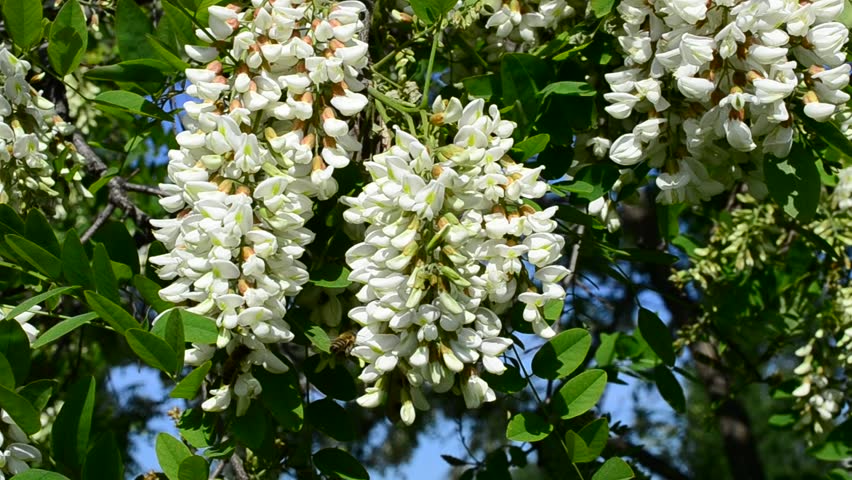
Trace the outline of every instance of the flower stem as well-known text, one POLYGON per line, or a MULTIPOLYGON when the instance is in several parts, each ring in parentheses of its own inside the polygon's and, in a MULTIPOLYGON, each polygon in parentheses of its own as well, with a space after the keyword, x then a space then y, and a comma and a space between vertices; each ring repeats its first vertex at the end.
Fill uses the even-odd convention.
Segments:
POLYGON ((441 18, 436 24, 438 28, 436 35, 434 36, 429 60, 426 73, 423 95, 420 108, 426 108, 428 103, 429 91, 434 63, 438 46, 441 40, 443 32, 442 23, 444 18, 441 18))

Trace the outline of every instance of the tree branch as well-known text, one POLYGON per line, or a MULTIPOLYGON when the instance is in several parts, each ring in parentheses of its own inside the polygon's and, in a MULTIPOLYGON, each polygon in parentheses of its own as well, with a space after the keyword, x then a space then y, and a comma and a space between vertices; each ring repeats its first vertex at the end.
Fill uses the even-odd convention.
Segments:
MULTIPOLYGON (((129 187, 125 179, 118 177, 112 177, 107 184, 109 202, 113 209, 119 208, 132 218, 138 229, 135 236, 137 245, 148 243, 154 239, 151 232, 150 217, 135 204, 128 196, 128 190, 141 191, 133 187, 129 187)), ((101 178, 107 170, 107 165, 90 146, 80 131, 75 130, 71 136, 71 141, 78 153, 85 159, 84 168, 89 175, 95 178, 101 178)), ((65 85, 61 81, 46 75, 44 82, 44 96, 54 104, 56 113, 66 122, 73 124, 69 111, 65 85)), ((92 235, 106 220, 113 211, 109 211, 106 217, 102 219, 100 224, 94 223, 86 233, 92 235)), ((107 210, 103 210, 95 222, 99 220, 107 210)))

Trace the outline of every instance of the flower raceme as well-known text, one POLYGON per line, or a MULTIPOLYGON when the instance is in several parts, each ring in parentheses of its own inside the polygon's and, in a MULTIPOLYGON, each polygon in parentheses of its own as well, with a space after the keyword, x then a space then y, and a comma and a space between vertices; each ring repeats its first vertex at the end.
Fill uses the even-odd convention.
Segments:
POLYGON ((495 393, 480 376, 478 366, 496 375, 507 369, 499 357, 513 342, 501 334, 503 327, 498 315, 507 311, 517 300, 524 304, 523 316, 537 334, 549 339, 554 333, 541 311, 547 300, 563 300, 565 292, 560 282, 569 272, 557 264, 565 240, 555 233, 554 206, 540 212, 524 200, 543 197, 549 187, 538 178, 542 167, 531 169, 508 158, 514 123, 501 119, 497 107, 492 105, 485 114, 481 98, 464 106, 455 98, 445 101, 438 97, 433 104, 432 124, 452 127, 456 133, 451 143, 436 147, 423 143, 409 133, 396 129, 395 145, 364 163, 372 179, 357 197, 345 197, 341 200, 350 207, 343 215, 347 222, 367 225, 364 241, 353 246, 345 256, 351 271, 349 279, 362 285, 356 296, 364 305, 351 309, 348 316, 361 326, 351 353, 367 364, 359 378, 370 386, 357 403, 371 408, 386 402, 399 408, 399 418, 408 425, 415 420, 415 409, 429 408, 421 389, 427 386, 437 392, 460 391, 470 409, 495 399, 495 393))
POLYGON ((746 180, 755 192, 766 191, 762 184, 762 162, 765 154, 781 158, 788 156, 794 139, 794 119, 800 113, 820 122, 830 120, 850 97, 843 90, 849 83, 850 68, 843 49, 849 30, 836 20, 843 10, 844 0, 819 0, 807 3, 796 0, 720 0, 704 2, 685 0, 625 0, 616 7, 624 25, 618 40, 625 56, 624 69, 605 75, 612 91, 605 95, 608 113, 633 129, 611 142, 610 159, 626 168, 646 160, 661 172, 656 181, 661 191, 657 200, 666 203, 704 201, 738 180, 746 180))
MULTIPOLYGON (((360 146, 351 132, 350 118, 360 112, 367 102, 359 76, 366 63, 366 44, 357 38, 362 29, 363 4, 356 1, 330 2, 268 1, 256 0, 245 10, 234 5, 209 7, 209 27, 195 32, 202 45, 185 47, 189 57, 203 66, 187 69, 188 93, 198 100, 186 102, 185 130, 176 135, 180 148, 169 152, 168 176, 173 183, 160 185, 168 194, 160 203, 177 217, 152 221, 157 239, 163 242, 169 252, 152 258, 162 278, 173 282, 159 293, 164 300, 189 306, 190 311, 214 318, 220 333, 217 345, 229 353, 247 349, 234 380, 227 379, 202 406, 208 411, 223 411, 236 396, 238 414, 242 414, 262 388, 250 373, 253 364, 275 373, 288 369, 269 349, 269 345, 292 340, 293 334, 284 319, 290 299, 301 291, 309 276, 300 258, 315 235, 304 226, 312 214, 312 198, 327 199, 338 190, 332 172, 347 165, 360 146)), ((213 357, 216 347, 196 344, 186 355, 186 363, 197 365, 213 357)))
POLYGON ((60 199, 61 191, 55 177, 59 175, 70 177, 70 194, 91 199, 91 194, 80 182, 83 176, 82 172, 71 173, 71 169, 66 167, 56 172, 54 158, 67 158, 73 163, 82 163, 78 153, 60 138, 73 132, 73 126, 65 122, 55 113, 53 104, 34 90, 27 79, 31 69, 31 63, 16 57, 4 46, 0 45, 0 135, 0 203, 5 203, 22 212, 29 207, 42 207, 58 218, 65 218, 65 209, 60 199))

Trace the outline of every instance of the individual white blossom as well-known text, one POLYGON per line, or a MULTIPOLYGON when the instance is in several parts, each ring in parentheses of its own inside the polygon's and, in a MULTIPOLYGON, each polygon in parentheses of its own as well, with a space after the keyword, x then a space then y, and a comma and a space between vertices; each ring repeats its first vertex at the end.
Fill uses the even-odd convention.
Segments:
POLYGON ((548 300, 562 300, 566 294, 560 283, 569 271, 558 264, 565 239, 555 234, 554 207, 539 211, 525 201, 542 197, 549 188, 539 177, 541 168, 530 169, 508 158, 514 123, 501 119, 496 105, 486 110, 482 99, 472 101, 462 108, 457 99, 445 101, 438 97, 433 104, 432 124, 451 127, 449 143, 438 147, 397 128, 393 146, 364 164, 373 179, 357 197, 344 197, 346 222, 368 224, 363 241, 347 251, 346 260, 351 269, 350 280, 362 285, 356 296, 364 305, 349 310, 349 317, 360 326, 352 353, 366 364, 359 378, 369 386, 358 402, 367 408, 385 403, 390 392, 401 392, 400 418, 406 423, 414 422, 414 409, 429 408, 421 392, 425 386, 439 393, 458 387, 470 409, 496 398, 494 392, 480 376, 480 369, 501 375, 506 367, 499 358, 513 342, 502 334, 503 326, 499 316, 518 300, 525 305, 523 317, 539 335, 548 338, 555 334, 541 309, 548 300), (392 382, 401 382, 402 388, 391 387, 392 382))
POLYGON ((741 180, 756 186, 762 179, 762 161, 766 154, 786 158, 795 139, 793 123, 798 110, 816 121, 829 121, 850 98, 843 90, 849 83, 850 66, 846 64, 844 46, 848 37, 847 27, 836 21, 843 9, 843 1, 804 3, 788 0, 735 0, 700 2, 687 0, 624 0, 616 7, 623 24, 618 40, 625 57, 623 69, 605 75, 612 91, 604 94, 607 112, 631 130, 612 141, 609 158, 625 168, 645 161, 658 170, 659 202, 703 201, 741 180), (660 128, 647 129, 649 120, 660 128))
MULTIPOLYGON (((220 332, 216 346, 232 356, 240 355, 238 373, 211 392, 201 407, 210 411, 225 410, 235 398, 239 416, 262 388, 249 371, 254 364, 276 374, 288 369, 268 346, 292 340, 293 334, 284 318, 292 299, 309 279, 306 267, 299 259, 315 235, 304 226, 313 214, 312 198, 328 199, 338 191, 333 171, 344 167, 361 147, 351 132, 351 119, 367 105, 359 75, 366 62, 367 44, 361 41, 363 4, 357 1, 315 2, 255 0, 246 10, 234 5, 209 7, 209 27, 195 31, 199 40, 207 45, 187 46, 186 54, 204 66, 187 69, 188 93, 199 100, 186 102, 185 130, 177 134, 178 149, 169 152, 168 177, 173 183, 160 186, 168 195, 160 200, 163 207, 177 217, 152 221, 157 239, 163 242, 169 252, 152 258, 160 277, 173 282, 159 292, 164 300, 189 306, 187 310, 213 318, 220 332)), ((195 366, 213 357, 215 347, 195 344, 185 355, 186 362, 195 366)))

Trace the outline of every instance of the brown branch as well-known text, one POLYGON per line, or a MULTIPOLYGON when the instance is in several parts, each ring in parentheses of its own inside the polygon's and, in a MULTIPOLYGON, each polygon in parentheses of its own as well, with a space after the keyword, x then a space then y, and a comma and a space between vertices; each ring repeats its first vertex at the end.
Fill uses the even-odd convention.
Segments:
POLYGON ((608 440, 607 445, 613 452, 620 456, 627 456, 632 458, 639 464, 645 467, 653 473, 667 480, 689 480, 689 477, 671 465, 665 460, 649 452, 640 446, 633 444, 621 437, 615 437, 608 440))
POLYGON ((127 182, 125 182, 124 187, 126 190, 141 193, 157 196, 166 196, 166 193, 162 190, 160 188, 147 185, 138 184, 127 182))
MULTIPOLYGON (((135 204, 128 196, 128 191, 134 189, 128 187, 126 180, 120 177, 113 177, 107 182, 108 199, 113 208, 120 208, 134 221, 138 229, 136 236, 136 244, 144 244, 154 240, 151 232, 150 217, 135 204)), ((76 150, 85 160, 84 169, 91 177, 100 178, 104 175, 108 168, 106 164, 87 142, 81 132, 75 130, 71 136, 72 143, 76 150)), ((47 75, 44 82, 44 96, 54 103, 56 113, 68 123, 73 124, 69 111, 65 86, 63 82, 47 75)), ((105 217, 98 226, 90 233, 92 234, 106 221, 105 217)))
POLYGON ((109 218, 114 211, 116 207, 111 203, 109 203, 98 216, 89 228, 83 234, 80 239, 82 243, 86 243, 103 225, 109 218))
POLYGON ((238 480, 249 480, 249 477, 246 472, 243 464, 242 460, 236 452, 230 458, 229 462, 231 466, 234 471, 235 475, 238 480))

